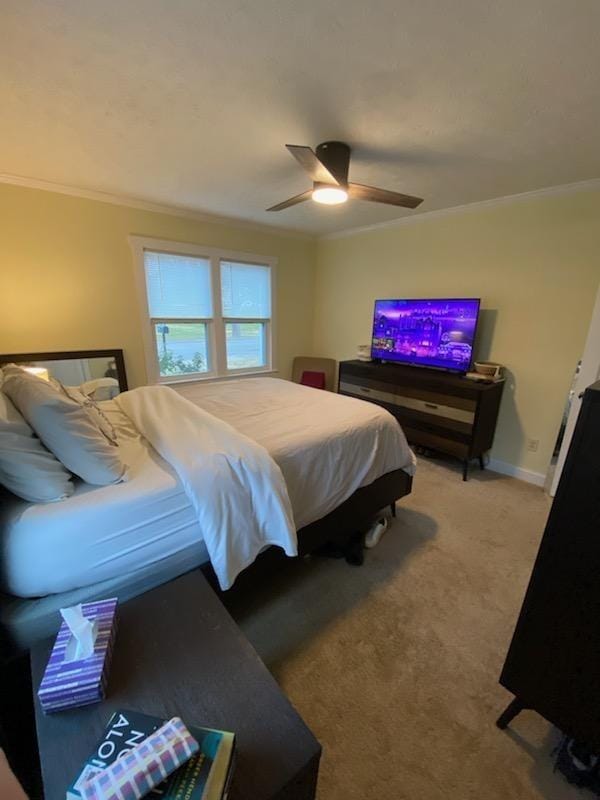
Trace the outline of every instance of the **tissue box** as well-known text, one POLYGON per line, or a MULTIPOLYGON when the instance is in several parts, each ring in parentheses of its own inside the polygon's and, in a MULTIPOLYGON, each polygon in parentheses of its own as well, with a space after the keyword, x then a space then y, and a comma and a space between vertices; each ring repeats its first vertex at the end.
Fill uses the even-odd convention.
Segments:
POLYGON ((88 619, 97 622, 97 634, 92 655, 87 658, 69 662, 65 662, 65 652, 72 634, 64 621, 60 628, 37 695, 44 713, 100 702, 104 698, 116 628, 116 619, 117 597, 105 600, 82 604, 82 613, 88 619))

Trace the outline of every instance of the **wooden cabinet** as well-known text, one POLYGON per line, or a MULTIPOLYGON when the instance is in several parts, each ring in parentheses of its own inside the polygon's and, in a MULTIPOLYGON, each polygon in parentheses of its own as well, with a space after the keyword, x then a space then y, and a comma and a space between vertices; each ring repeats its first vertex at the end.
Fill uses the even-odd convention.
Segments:
POLYGON ((353 360, 340 362, 339 393, 373 402, 384 407, 398 419, 410 443, 455 456, 463 461, 463 479, 467 480, 468 466, 471 459, 478 458, 483 468, 483 455, 492 446, 504 382, 480 383, 454 374, 415 367, 353 360))
POLYGON ((515 697, 497 723, 503 729, 520 710, 531 707, 567 734, 585 744, 596 753, 600 751, 600 381, 586 390, 566 460, 500 681, 515 697))

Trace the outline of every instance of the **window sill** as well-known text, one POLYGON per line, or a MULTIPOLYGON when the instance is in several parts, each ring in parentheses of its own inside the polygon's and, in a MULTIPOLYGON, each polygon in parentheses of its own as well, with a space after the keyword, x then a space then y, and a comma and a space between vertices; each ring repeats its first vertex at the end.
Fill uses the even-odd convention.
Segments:
POLYGON ((219 376, 215 375, 211 375, 203 377, 197 375, 187 378, 177 378, 162 380, 158 381, 158 385, 166 385, 175 386, 179 384, 213 382, 217 382, 233 380, 237 379, 278 374, 279 371, 275 369, 262 369, 251 371, 241 371, 236 374, 231 374, 219 376))

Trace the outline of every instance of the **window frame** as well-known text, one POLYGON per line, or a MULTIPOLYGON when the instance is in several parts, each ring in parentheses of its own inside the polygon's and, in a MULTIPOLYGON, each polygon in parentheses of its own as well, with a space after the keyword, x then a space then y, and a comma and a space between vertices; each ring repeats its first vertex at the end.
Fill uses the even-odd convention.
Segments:
POLYGON ((141 315, 144 349, 148 382, 154 384, 164 384, 218 380, 276 372, 276 273, 277 261, 276 257, 193 244, 131 235, 129 239, 134 258, 136 288, 141 315), (171 319, 150 317, 146 283, 146 276, 144 256, 145 251, 202 258, 209 260, 213 317, 209 318, 171 319), (228 261, 241 264, 265 266, 270 269, 270 284, 271 316, 265 319, 224 317, 221 296, 221 261, 228 261), (155 324, 166 324, 189 323, 205 324, 207 332, 207 348, 210 370, 176 376, 160 376, 155 324), (227 369, 226 328, 227 323, 264 323, 266 364, 261 367, 227 369))

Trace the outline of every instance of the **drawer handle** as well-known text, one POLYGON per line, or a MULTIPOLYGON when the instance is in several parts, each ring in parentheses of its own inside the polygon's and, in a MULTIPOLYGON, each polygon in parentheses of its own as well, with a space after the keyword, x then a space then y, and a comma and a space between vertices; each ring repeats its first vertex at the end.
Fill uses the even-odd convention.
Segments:
POLYGON ((438 405, 432 403, 424 402, 424 406, 428 408, 437 409, 438 409, 438 405))
POLYGON ((360 391, 363 393, 369 393, 372 391, 368 388, 362 387, 360 387, 360 391))

